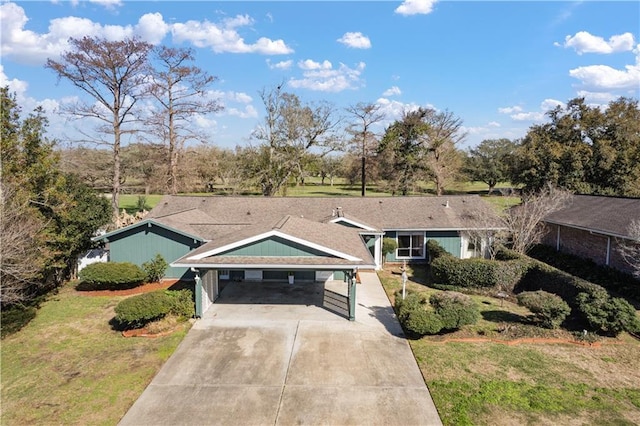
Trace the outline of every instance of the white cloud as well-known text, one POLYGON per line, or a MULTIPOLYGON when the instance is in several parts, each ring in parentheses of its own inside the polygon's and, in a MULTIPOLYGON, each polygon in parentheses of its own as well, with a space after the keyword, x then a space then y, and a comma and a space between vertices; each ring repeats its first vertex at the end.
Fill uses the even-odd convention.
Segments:
POLYGON ((267 59, 266 61, 269 68, 272 69, 287 70, 291 68, 293 64, 293 60, 280 61, 280 62, 275 63, 271 63, 271 59, 267 59))
POLYGON ((542 101, 540 105, 540 111, 525 112, 522 107, 518 106, 508 107, 497 109, 500 113, 509 115, 512 120, 517 121, 525 121, 538 122, 543 121, 545 117, 545 113, 553 109, 558 106, 564 106, 563 102, 549 98, 542 101))
POLYGON ((624 90, 633 90, 637 91, 640 87, 640 65, 638 62, 634 65, 629 65, 625 66, 625 70, 618 70, 606 65, 593 65, 575 68, 569 71, 569 75, 579 80, 584 87, 595 91, 624 90))
POLYGON ((506 107, 498 108, 498 112, 504 114, 508 114, 520 112, 522 111, 522 108, 519 106, 515 106, 511 107, 506 107))
POLYGON ((369 37, 365 36, 360 32, 346 32, 341 38, 337 39, 337 41, 351 48, 366 49, 371 48, 371 43, 369 37))
POLYGON ((437 0, 405 0, 400 6, 395 9, 395 13, 407 16, 407 15, 424 14, 428 14, 433 11, 433 7, 437 0))
POLYGON ((305 70, 322 70, 320 69, 329 70, 332 68, 332 63, 326 59, 322 63, 316 62, 310 59, 298 62, 298 68, 305 70))
POLYGON ((123 4, 122 0, 90 0, 91 4, 92 3, 98 4, 108 9, 115 9, 115 8, 123 5, 123 4))
POLYGON ((387 126, 396 120, 400 119, 405 111, 412 111, 416 110, 421 106, 425 108, 437 110, 432 104, 421 105, 414 103, 404 103, 399 101, 388 99, 383 97, 376 100, 376 104, 380 107, 380 112, 384 115, 385 119, 380 125, 387 126))
POLYGON ((612 101, 619 97, 611 93, 603 92, 592 92, 584 90, 577 91, 577 96, 580 97, 585 98, 586 102, 591 104, 595 103, 596 104, 607 104, 612 101))
POLYGON ((4 68, 2 64, 0 64, 0 87, 4 87, 8 86, 10 93, 15 93, 18 99, 24 98, 28 87, 28 82, 14 78, 9 80, 8 76, 4 73, 4 68))
POLYGON ((13 3, 5 3, 0 6, 0 50, 3 56, 7 56, 18 62, 36 65, 43 64, 47 58, 57 58, 61 53, 69 48, 68 38, 81 38, 85 36, 106 38, 108 40, 118 40, 136 35, 153 44, 159 43, 169 30, 169 26, 165 23, 161 14, 157 13, 143 15, 135 26, 102 25, 85 18, 71 16, 53 19, 49 23, 48 32, 41 34, 25 29, 28 19, 23 8, 13 3))
POLYGON ((257 110, 251 105, 247 105, 244 109, 232 108, 225 110, 226 114, 232 116, 236 116, 242 118, 257 118, 258 114, 257 110))
MULTIPOLYGON (((580 56, 584 53, 590 53, 609 54, 619 52, 632 51, 635 42, 633 34, 628 32, 610 37, 608 41, 599 36, 595 36, 585 31, 581 31, 572 36, 567 35, 562 46, 566 48, 573 48, 580 56)), ((556 45, 560 45, 558 42, 556 45)))
POLYGON ((497 122, 493 121, 492 121, 487 124, 490 127, 501 127, 501 124, 497 122))
POLYGON ((540 107, 542 111, 549 111, 559 106, 561 107, 564 106, 564 103, 560 101, 552 99, 546 99, 542 102, 540 107))
MULTIPOLYGON (((196 47, 210 47, 216 52, 275 54, 293 53, 293 49, 287 46, 283 40, 272 40, 263 36, 251 44, 246 43, 236 29, 253 25, 253 19, 246 15, 240 15, 226 19, 218 24, 208 22, 190 21, 183 23, 167 24, 160 13, 149 13, 142 15, 136 25, 103 25, 85 18, 70 16, 53 19, 49 22, 48 32, 42 34, 26 29, 29 20, 23 8, 16 3, 0 3, 0 51, 3 57, 10 57, 17 62, 36 65, 42 65, 47 58, 57 58, 61 53, 69 48, 68 38, 100 37, 110 40, 121 40, 127 37, 138 36, 152 44, 158 44, 164 39, 167 33, 172 32, 176 42, 191 41, 196 47)), ((116 1, 103 1, 103 5, 109 4, 113 6, 120 4, 116 1)))
POLYGON ((510 116, 513 120, 518 121, 542 121, 544 118, 544 113, 540 112, 520 112, 522 113, 513 114, 510 116))
POLYGON ((383 92, 383 96, 387 97, 390 96, 396 96, 401 94, 402 93, 399 87, 397 86, 392 86, 392 87, 388 89, 383 92))
POLYGON ((215 53, 256 53, 268 55, 283 54, 293 53, 293 49, 287 46, 283 40, 274 40, 264 37, 259 38, 254 44, 247 44, 241 35, 237 32, 237 28, 251 25, 254 21, 246 15, 239 15, 234 18, 229 18, 223 21, 222 24, 217 24, 207 21, 199 21, 191 20, 184 23, 176 23, 172 25, 172 34, 177 42, 189 41, 197 47, 210 47, 215 53))
POLYGON ((170 29, 169 24, 165 23, 162 14, 155 12, 157 13, 149 13, 142 16, 136 26, 135 31, 142 39, 152 44, 160 44, 170 29))
POLYGON ((326 92, 339 92, 348 89, 354 89, 362 85, 360 77, 366 66, 364 62, 360 62, 353 69, 341 63, 337 69, 333 69, 332 63, 326 60, 321 63, 310 60, 306 60, 298 63, 299 68, 303 70, 303 78, 298 79, 294 78, 290 79, 288 83, 292 88, 305 88, 310 90, 326 92))

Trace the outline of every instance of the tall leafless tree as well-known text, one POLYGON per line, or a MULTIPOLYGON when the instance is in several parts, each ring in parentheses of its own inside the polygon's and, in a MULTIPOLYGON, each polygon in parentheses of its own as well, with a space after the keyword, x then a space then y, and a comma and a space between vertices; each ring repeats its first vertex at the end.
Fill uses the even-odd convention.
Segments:
POLYGON ((383 120, 386 116, 380 110, 380 106, 372 103, 358 103, 355 105, 351 105, 346 108, 347 113, 353 118, 354 122, 348 126, 347 132, 353 135, 353 143, 358 145, 359 151, 361 155, 361 197, 366 196, 366 160, 375 148, 376 136, 374 132, 370 129, 374 124, 383 120))
POLYGON ((95 119, 99 124, 95 127, 99 134, 110 135, 109 139, 94 137, 92 141, 110 146, 113 154, 112 197, 112 207, 115 217, 118 213, 121 184, 121 162, 120 153, 122 135, 138 131, 129 124, 137 120, 136 106, 140 98, 144 95, 145 83, 145 74, 148 56, 152 46, 136 38, 119 41, 112 41, 96 37, 85 37, 81 39, 70 38, 71 50, 64 52, 59 61, 49 58, 44 66, 56 72, 59 79, 65 79, 88 95, 92 101, 82 101, 64 108, 65 112, 76 118, 85 119, 95 119))
POLYGON ((153 62, 155 66, 151 68, 150 93, 159 105, 159 111, 147 119, 157 135, 161 137, 167 147, 167 190, 172 194, 176 194, 178 190, 178 163, 186 142, 191 139, 206 142, 206 138, 202 133, 197 131, 193 123, 198 116, 210 114, 221 110, 222 106, 216 99, 212 99, 208 89, 217 79, 196 66, 190 65, 195 59, 193 49, 168 48, 162 45, 153 50, 153 62))
POLYGON ((629 239, 618 239, 618 251, 622 257, 628 264, 631 268, 632 273, 635 277, 640 278, 640 219, 633 219, 628 228, 628 233, 629 239))
POLYGON ((288 180, 293 176, 304 177, 304 168, 310 151, 315 150, 322 156, 334 151, 342 149, 342 140, 335 133, 340 120, 334 117, 334 109, 328 103, 310 104, 303 104, 297 95, 282 91, 282 84, 273 89, 263 89, 260 93, 266 112, 264 120, 253 132, 252 138, 260 142, 259 146, 246 148, 241 155, 247 170, 248 177, 258 181, 264 196, 272 196, 285 187, 288 180))
POLYGON ((548 186, 535 193, 523 195, 522 203, 509 209, 504 216, 504 222, 510 236, 511 248, 518 253, 526 253, 531 247, 539 242, 545 231, 543 221, 546 216, 565 207, 571 201, 571 194, 569 191, 548 186))
POLYGON ((463 164, 463 157, 457 148, 457 144, 463 140, 465 135, 462 131, 462 120, 449 111, 438 112, 432 109, 428 109, 424 120, 428 127, 427 133, 428 139, 428 149, 429 153, 426 157, 429 173, 436 189, 436 195, 440 196, 443 195, 445 188, 459 177, 463 164))

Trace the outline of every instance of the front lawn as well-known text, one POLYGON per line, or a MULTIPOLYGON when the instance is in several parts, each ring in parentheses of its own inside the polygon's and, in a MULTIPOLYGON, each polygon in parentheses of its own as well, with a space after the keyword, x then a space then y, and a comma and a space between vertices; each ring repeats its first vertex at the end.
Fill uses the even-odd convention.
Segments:
MULTIPOLYGON (((427 336, 409 342, 442 419, 445 425, 481 424, 485 425, 546 424, 640 424, 640 343, 624 333, 619 339, 599 338, 599 346, 583 346, 557 343, 508 345, 514 338, 531 337, 573 340, 574 336, 567 331, 542 329, 526 323, 527 309, 510 302, 486 296, 472 296, 480 308, 482 319, 476 324, 464 327, 459 331, 447 335, 427 336), (469 339, 468 342, 446 342, 447 338, 469 339), (487 339, 480 342, 473 342, 468 338, 487 339), (506 342, 498 343, 489 339, 506 342)), ((389 268, 379 274, 385 290, 392 301, 395 292, 402 288, 399 272, 389 268)), ((408 289, 429 294, 439 291, 426 286, 428 275, 423 269, 415 272, 420 279, 408 281, 408 289)))
POLYGON ((109 322, 114 316, 114 308, 124 296, 110 296, 94 297, 80 294, 69 283, 44 303, 33 320, 20 331, 2 340, 2 392, 1 424, 76 424, 115 425, 141 393, 186 334, 190 323, 185 322, 179 330, 167 336, 152 339, 142 338, 126 338, 110 327, 109 322))

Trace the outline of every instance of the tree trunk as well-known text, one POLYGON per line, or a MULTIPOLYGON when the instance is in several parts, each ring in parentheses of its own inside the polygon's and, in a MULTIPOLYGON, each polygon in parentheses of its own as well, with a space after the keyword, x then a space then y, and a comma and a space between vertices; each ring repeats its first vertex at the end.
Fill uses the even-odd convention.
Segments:
MULTIPOLYGON (((120 176, 121 174, 120 141, 121 136, 120 133, 119 112, 118 107, 114 108, 113 119, 114 138, 113 151, 114 164, 112 186, 112 207, 114 219, 118 217, 119 213, 119 197, 121 189, 120 176)), ((114 106, 118 104, 114 102, 114 106)))

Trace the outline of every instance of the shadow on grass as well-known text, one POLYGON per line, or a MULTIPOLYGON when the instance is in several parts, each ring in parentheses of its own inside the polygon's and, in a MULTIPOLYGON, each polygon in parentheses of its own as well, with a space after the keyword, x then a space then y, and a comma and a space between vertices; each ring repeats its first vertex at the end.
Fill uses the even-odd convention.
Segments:
POLYGON ((529 323, 527 317, 521 315, 506 311, 498 310, 492 310, 488 311, 483 311, 481 314, 484 320, 497 323, 511 322, 512 323, 529 323))

